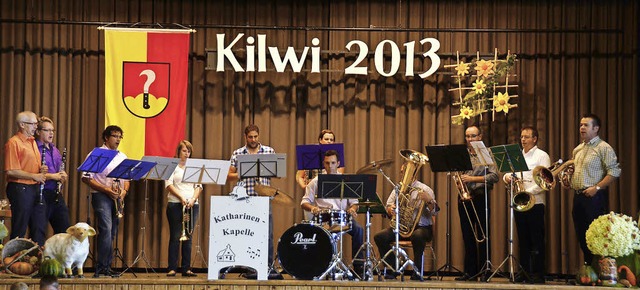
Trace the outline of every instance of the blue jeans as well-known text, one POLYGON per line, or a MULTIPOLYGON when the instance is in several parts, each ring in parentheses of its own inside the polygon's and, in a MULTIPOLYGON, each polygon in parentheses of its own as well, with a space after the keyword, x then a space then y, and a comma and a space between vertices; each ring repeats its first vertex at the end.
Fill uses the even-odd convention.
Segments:
POLYGON ((66 230, 70 227, 69 214, 69 210, 65 202, 63 197, 57 195, 55 190, 49 190, 45 189, 44 194, 45 199, 46 203, 46 216, 48 221, 51 225, 55 234, 60 233, 66 233, 66 230), (56 198, 58 200, 56 203, 56 198))
POLYGON ((46 216, 46 207, 45 202, 40 206, 39 202, 40 184, 30 185, 12 182, 8 182, 6 192, 11 205, 11 210, 12 214, 11 221, 11 231, 10 238, 13 239, 17 237, 25 237, 28 226, 29 230, 29 237, 40 246, 44 246, 47 223, 46 216))
MULTIPOLYGON (((177 203, 169 202, 167 205, 166 214, 169 222, 170 234, 168 249, 168 271, 172 270, 177 271, 178 269, 177 264, 179 247, 181 243, 179 239, 182 234, 183 206, 181 203, 177 203)), ((190 270, 192 242, 192 236, 190 239, 182 242, 181 253, 181 273, 185 273, 190 270)), ((193 210, 193 224, 195 227, 199 214, 199 205, 194 203, 193 210)))
POLYGON ((113 257, 112 248, 112 244, 113 240, 116 236, 118 228, 119 220, 116 215, 114 200, 102 192, 92 192, 92 204, 96 218, 97 228, 97 247, 96 272, 106 271, 110 269, 113 257))

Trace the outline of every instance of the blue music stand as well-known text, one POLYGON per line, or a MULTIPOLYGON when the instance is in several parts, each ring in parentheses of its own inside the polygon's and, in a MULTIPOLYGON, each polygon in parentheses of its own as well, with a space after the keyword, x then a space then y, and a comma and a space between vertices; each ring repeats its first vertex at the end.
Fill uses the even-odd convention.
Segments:
POLYGON ((83 172, 95 173, 99 173, 103 171, 113 159, 117 155, 118 151, 96 147, 89 154, 85 160, 76 170, 83 172))
POLYGON ((297 166, 298 170, 302 170, 323 169, 323 165, 324 155, 326 151, 332 150, 336 150, 338 153, 338 160, 340 163, 340 167, 345 167, 344 158, 344 145, 341 143, 335 143, 333 144, 319 144, 301 145, 297 145, 296 148, 297 166))

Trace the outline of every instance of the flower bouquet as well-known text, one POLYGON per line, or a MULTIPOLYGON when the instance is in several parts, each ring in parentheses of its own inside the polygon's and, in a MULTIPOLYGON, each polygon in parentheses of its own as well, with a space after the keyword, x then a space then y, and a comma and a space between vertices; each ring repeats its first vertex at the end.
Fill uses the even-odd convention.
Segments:
MULTIPOLYGON (((622 271, 622 265, 619 270, 615 265, 615 259, 607 259, 610 258, 618 258, 630 255, 640 248, 640 230, 635 222, 631 217, 621 214, 611 213, 602 215, 592 222, 586 232, 586 240, 587 246, 592 253, 604 257, 599 260, 600 270, 600 275, 603 285, 615 285, 618 271, 622 271)), ((625 273, 631 273, 631 271, 625 271, 625 273)))

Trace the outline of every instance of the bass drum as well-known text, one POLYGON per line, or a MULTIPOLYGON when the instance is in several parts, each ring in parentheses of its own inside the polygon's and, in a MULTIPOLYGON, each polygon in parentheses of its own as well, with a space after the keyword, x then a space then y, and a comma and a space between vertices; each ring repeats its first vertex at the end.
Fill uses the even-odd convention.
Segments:
POLYGON ((330 233, 326 230, 320 227, 310 224, 297 224, 285 231, 278 242, 277 251, 278 260, 285 271, 297 279, 311 280, 319 276, 327 270, 331 264, 333 256, 336 252, 336 248, 330 233))

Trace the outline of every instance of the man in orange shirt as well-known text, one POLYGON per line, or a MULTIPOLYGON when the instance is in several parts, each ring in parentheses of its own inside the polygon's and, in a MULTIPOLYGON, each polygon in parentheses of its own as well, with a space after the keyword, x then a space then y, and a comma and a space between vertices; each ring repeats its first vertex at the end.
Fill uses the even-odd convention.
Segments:
POLYGON ((8 184, 6 190, 11 206, 12 213, 10 238, 24 237, 29 226, 29 237, 40 246, 44 245, 47 224, 46 215, 46 207, 44 201, 40 199, 40 187, 46 180, 45 174, 41 172, 41 156, 34 138, 38 122, 36 114, 29 111, 25 111, 18 114, 16 118, 17 133, 8 140, 4 147, 5 161, 4 168, 8 184))

